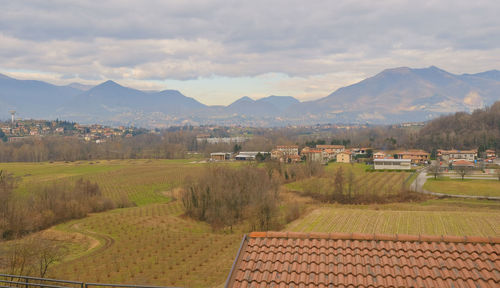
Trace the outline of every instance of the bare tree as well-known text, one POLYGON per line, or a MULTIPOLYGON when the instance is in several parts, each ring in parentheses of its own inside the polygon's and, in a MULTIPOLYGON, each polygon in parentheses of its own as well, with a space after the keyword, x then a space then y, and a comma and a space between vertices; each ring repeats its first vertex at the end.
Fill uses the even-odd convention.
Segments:
POLYGON ((471 173, 472 169, 470 167, 464 166, 460 166, 455 168, 456 173, 460 175, 462 180, 464 180, 464 177, 469 174, 471 173))
POLYGON ((7 257, 7 262, 9 269, 9 273, 13 275, 35 275, 42 278, 45 277, 50 266, 62 259, 64 255, 64 250, 61 245, 51 240, 43 239, 28 238, 21 241, 12 247, 8 253, 7 257))
POLYGON ((38 276, 42 278, 46 276, 47 271, 50 266, 59 261, 63 258, 64 252, 61 246, 48 240, 37 240, 35 245, 36 251, 34 256, 38 267, 38 276))
POLYGON ((336 172, 335 175, 334 191, 333 196, 334 196, 334 200, 341 201, 343 197, 344 183, 345 182, 344 175, 342 167, 339 167, 336 172))
POLYGON ((441 175, 442 171, 440 163, 438 160, 435 160, 431 166, 429 167, 429 171, 434 177, 434 179, 436 179, 441 175))
POLYGON ((9 220, 8 220, 11 215, 10 211, 11 211, 12 198, 15 186, 15 179, 8 173, 0 169, 0 234, 0 239, 6 230, 9 226, 9 220))
POLYGON ((348 191, 348 201, 350 202, 352 199, 352 192, 354 184, 354 174, 351 167, 348 173, 347 177, 348 191))

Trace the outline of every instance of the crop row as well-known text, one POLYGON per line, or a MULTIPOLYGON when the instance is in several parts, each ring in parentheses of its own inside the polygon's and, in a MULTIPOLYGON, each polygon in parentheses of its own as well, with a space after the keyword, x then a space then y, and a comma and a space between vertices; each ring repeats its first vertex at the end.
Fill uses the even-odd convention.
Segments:
POLYGON ((461 236, 470 235, 493 236, 500 236, 500 215, 495 213, 481 212, 428 211, 401 211, 334 208, 326 207, 314 210, 306 216, 289 224, 286 229, 290 231, 307 232, 348 232, 394 234, 419 234, 442 235, 454 235, 461 236))

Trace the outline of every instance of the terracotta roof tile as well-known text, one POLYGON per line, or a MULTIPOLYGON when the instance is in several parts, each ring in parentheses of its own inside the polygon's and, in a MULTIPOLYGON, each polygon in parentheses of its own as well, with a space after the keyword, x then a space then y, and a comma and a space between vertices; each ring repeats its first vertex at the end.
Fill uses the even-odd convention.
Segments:
POLYGON ((240 253, 235 262, 235 267, 228 279, 228 287, 442 287, 498 287, 500 282, 500 238, 415 235, 397 235, 342 233, 252 232, 245 240, 240 253))

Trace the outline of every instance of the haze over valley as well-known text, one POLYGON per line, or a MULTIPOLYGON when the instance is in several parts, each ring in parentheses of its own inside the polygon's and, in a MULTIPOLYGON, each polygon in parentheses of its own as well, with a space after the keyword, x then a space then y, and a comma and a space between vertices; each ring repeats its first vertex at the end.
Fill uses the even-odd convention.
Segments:
POLYGON ((57 86, 45 82, 32 80, 18 80, 4 75, 0 76, 0 113, 8 116, 8 111, 15 110, 22 118, 59 119, 84 123, 100 123, 112 125, 132 125, 150 128, 160 128, 172 125, 200 125, 211 124, 224 125, 269 126, 304 125, 332 123, 369 124, 386 124, 415 121, 427 121, 440 115, 460 111, 470 111, 487 106, 500 99, 500 71, 494 70, 473 74, 456 75, 432 66, 427 68, 416 69, 404 67, 385 70, 356 84, 341 88, 322 98, 302 102, 291 96, 271 96, 255 100, 245 96, 226 106, 212 106, 206 105, 175 90, 151 91, 143 91, 125 87, 116 82, 109 80, 93 87, 76 83, 64 86, 57 86))

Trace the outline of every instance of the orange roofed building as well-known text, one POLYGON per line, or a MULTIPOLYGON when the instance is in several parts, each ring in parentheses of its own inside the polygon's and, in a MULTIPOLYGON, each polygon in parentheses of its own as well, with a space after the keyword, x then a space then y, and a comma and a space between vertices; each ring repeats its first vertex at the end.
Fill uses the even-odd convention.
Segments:
POLYGON ((349 151, 344 151, 342 152, 337 154, 336 157, 336 161, 339 163, 351 163, 352 159, 352 153, 349 151))
POLYGON ((322 151, 326 161, 332 160, 335 159, 337 154, 342 152, 345 151, 345 146, 343 145, 316 145, 316 149, 318 149, 322 151))
POLYGON ((394 153, 395 158, 398 159, 410 159, 413 164, 421 163, 425 163, 430 160, 430 153, 427 152, 422 150, 409 150, 405 151, 401 151, 396 153, 394 153))
POLYGON ((324 162, 326 157, 326 155, 324 151, 320 149, 317 149, 306 147, 301 151, 301 155, 305 157, 307 161, 318 162, 324 162))
POLYGON ((412 287, 499 287, 500 279, 500 237, 468 237, 442 236, 365 234, 347 233, 254 232, 244 236, 226 283, 225 287, 412 287))

